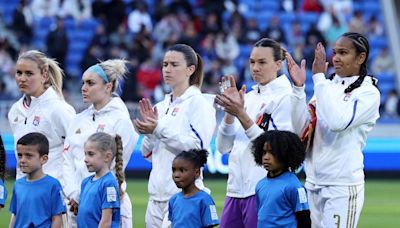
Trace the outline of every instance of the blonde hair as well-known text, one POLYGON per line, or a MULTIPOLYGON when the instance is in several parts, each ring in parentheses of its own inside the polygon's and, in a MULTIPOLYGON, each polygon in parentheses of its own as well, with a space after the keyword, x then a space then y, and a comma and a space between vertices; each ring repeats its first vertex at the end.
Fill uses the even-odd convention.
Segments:
POLYGON ((104 70, 108 79, 112 84, 112 92, 116 92, 117 89, 119 84, 119 80, 123 78, 124 78, 124 76, 128 71, 126 64, 128 61, 120 59, 111 59, 99 63, 100 67, 104 70))
POLYGON ((111 151, 113 155, 113 159, 115 156, 115 176, 117 178, 121 199, 124 193, 121 187, 122 183, 125 181, 125 175, 123 169, 123 148, 121 136, 120 137, 117 133, 115 137, 113 137, 109 134, 102 132, 98 132, 93 134, 88 138, 87 142, 89 141, 96 144, 95 145, 96 149, 97 149, 102 152, 111 151))
POLYGON ((17 60, 17 62, 21 60, 28 60, 32 61, 36 63, 42 75, 43 74, 47 72, 48 72, 48 76, 44 84, 44 88, 46 89, 50 87, 51 86, 62 99, 64 99, 62 91, 63 83, 63 79, 64 73, 62 69, 60 68, 59 64, 56 60, 49 58, 43 53, 37 50, 30 50, 20 54, 17 60))

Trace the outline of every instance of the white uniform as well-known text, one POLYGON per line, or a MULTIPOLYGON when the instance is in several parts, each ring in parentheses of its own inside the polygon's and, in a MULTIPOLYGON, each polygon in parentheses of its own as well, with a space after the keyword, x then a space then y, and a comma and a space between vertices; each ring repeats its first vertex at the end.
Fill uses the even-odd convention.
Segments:
MULTIPOLYGON (((92 105, 80 113, 76 117, 72 122, 68 132, 64 147, 64 153, 65 160, 63 168, 65 182, 63 186, 64 191, 68 198, 78 201, 79 199, 80 186, 83 179, 91 175, 88 171, 84 161, 84 144, 89 136, 97 132, 105 132, 111 134, 118 134, 121 136, 123 145, 123 169, 125 170, 138 139, 138 135, 135 130, 131 121, 128 110, 122 100, 118 97, 113 97, 111 101, 104 107, 100 110, 96 111, 92 105)), ((126 191, 121 202, 121 214, 124 227, 132 227, 132 213, 131 202, 126 191)), ((115 162, 113 161, 111 169, 115 175, 115 162)), ((126 190, 126 182, 122 187, 126 190)))
MULTIPOLYGON (((342 78, 336 75, 333 80, 325 79, 323 72, 313 75, 314 85, 314 98, 316 102, 316 111, 317 119, 313 145, 307 153, 305 162, 306 180, 305 186, 308 190, 312 222, 314 227, 337 227, 356 226, 363 204, 364 194, 363 149, 366 143, 367 133, 372 130, 379 116, 380 94, 377 88, 373 86, 371 77, 366 76, 361 86, 348 94, 343 93, 345 89, 359 77, 357 76, 342 78)), ((293 106, 292 119, 297 133, 302 133, 310 119, 305 98, 304 87, 295 87, 292 99, 293 106)))
POLYGON ((257 182, 266 176, 266 171, 263 167, 256 165, 253 154, 251 152, 251 141, 264 132, 256 123, 259 118, 265 113, 271 115, 269 121, 268 130, 284 130, 293 131, 292 124, 289 113, 291 109, 290 95, 292 91, 290 82, 284 74, 277 78, 266 85, 255 85, 252 90, 245 95, 245 109, 250 118, 255 122, 250 128, 245 131, 237 119, 231 124, 226 124, 223 120, 220 125, 217 136, 217 148, 222 153, 230 152, 229 159, 229 173, 227 187, 227 196, 234 198, 244 198, 255 195, 255 189, 257 182))
MULTIPOLYGON (((142 142, 142 152, 145 157, 152 161, 152 168, 149 179, 148 187, 149 197, 149 201, 146 213, 146 227, 161 227, 162 222, 168 210, 167 203, 171 196, 180 191, 176 186, 172 178, 172 162, 176 155, 185 150, 196 149, 208 149, 216 124, 215 110, 210 101, 201 92, 197 87, 191 86, 179 97, 172 101, 172 95, 166 95, 165 99, 156 105, 158 112, 158 124, 152 135, 145 136, 142 142)), ((204 188, 202 181, 198 179, 195 184, 201 189, 204 188)))
MULTIPOLYGON (((40 96, 38 97, 31 97, 31 102, 28 107, 24 102, 25 95, 15 103, 14 103, 8 114, 8 119, 13 133, 15 146, 20 138, 28 133, 35 132, 39 132, 45 135, 49 142, 49 158, 47 162, 43 167, 44 173, 48 174, 62 182, 62 169, 61 169, 63 162, 63 146, 68 127, 75 115, 75 111, 73 107, 68 104, 61 98, 59 96, 51 86, 40 96)), ((25 175, 17 167, 17 179, 25 175)))

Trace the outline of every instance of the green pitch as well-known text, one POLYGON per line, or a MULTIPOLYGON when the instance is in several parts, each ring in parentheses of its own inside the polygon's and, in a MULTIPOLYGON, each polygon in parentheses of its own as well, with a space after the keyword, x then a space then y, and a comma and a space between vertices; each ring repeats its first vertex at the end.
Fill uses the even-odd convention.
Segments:
MULTIPOLYGON (((400 180, 367 180, 366 184, 365 201, 362 214, 360 218, 359 227, 364 228, 383 227, 387 228, 394 227, 399 227, 400 219, 400 180)), ((147 180, 139 179, 128 179, 128 191, 133 204, 134 228, 144 228, 144 220, 147 201, 147 180)), ((212 190, 212 194, 218 209, 219 215, 220 215, 225 194, 226 182, 225 180, 209 180, 204 183, 212 190)), ((10 217, 10 213, 8 211, 9 202, 11 197, 13 181, 7 181, 7 186, 9 193, 8 200, 5 208, 2 209, 0 213, 0 228, 8 227, 10 217)))

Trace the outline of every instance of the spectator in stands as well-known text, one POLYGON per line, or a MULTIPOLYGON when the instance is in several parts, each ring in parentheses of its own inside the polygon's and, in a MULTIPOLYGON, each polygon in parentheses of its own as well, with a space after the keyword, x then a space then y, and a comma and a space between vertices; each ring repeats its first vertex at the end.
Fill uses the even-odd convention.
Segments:
POLYGON ((350 32, 356 32, 361 34, 365 34, 366 29, 366 25, 364 22, 363 16, 364 16, 362 12, 358 10, 354 12, 352 18, 350 19, 348 27, 350 32))
POLYGON ((182 32, 182 26, 177 17, 176 14, 171 11, 168 11, 155 26, 154 31, 153 29, 152 35, 153 39, 158 43, 162 43, 169 39, 172 36, 179 36, 182 32))
POLYGON ((34 15, 34 17, 42 18, 45 17, 51 18, 57 15, 60 9, 60 0, 33 0, 31 3, 31 8, 34 15))
POLYGON ((303 0, 303 2, 302 11, 306 12, 310 12, 319 13, 323 11, 323 7, 320 2, 319 0, 303 0))
POLYGON ((101 0, 93 0, 91 5, 91 9, 93 17, 94 17, 99 20, 103 23, 105 23, 106 17, 106 12, 109 10, 107 10, 105 1, 101 0))
POLYGON ((132 38, 133 40, 132 34, 131 34, 127 31, 127 27, 125 23, 124 25, 123 23, 119 25, 118 29, 109 36, 109 39, 110 45, 114 46, 118 46, 128 51, 132 48, 132 38))
POLYGON ((132 103, 136 103, 139 102, 140 98, 138 91, 139 89, 137 83, 137 78, 136 80, 138 68, 139 63, 137 58, 133 56, 133 58, 132 56, 127 64, 128 72, 125 77, 125 79, 122 85, 122 89, 121 96, 122 99, 126 104, 129 110, 129 108, 132 103))
POLYGON ((11 27, 18 39, 21 44, 30 44, 33 34, 32 29, 33 17, 33 13, 31 8, 27 0, 21 0, 19 4, 15 10, 13 14, 12 26, 11 27))
POLYGON ((273 16, 268 27, 267 28, 264 32, 264 37, 266 37, 274 40, 280 43, 287 44, 288 44, 287 41, 286 36, 283 30, 280 25, 280 21, 278 16, 273 16))
POLYGON ((216 34, 221 31, 223 27, 221 21, 216 13, 210 12, 212 13, 207 14, 205 18, 205 21, 203 21, 202 29, 202 33, 205 34, 211 33, 216 34))
POLYGON ((366 23, 367 28, 366 31, 368 37, 371 38, 375 38, 382 37, 384 34, 384 28, 381 22, 378 20, 377 19, 375 15, 372 15, 369 20, 368 23, 366 23))
POLYGON ((387 47, 383 47, 385 48, 382 48, 377 56, 372 60, 371 69, 371 70, 374 75, 378 75, 378 74, 383 72, 386 73, 394 73, 395 71, 395 63, 390 51, 387 47))
POLYGON ((58 16, 63 17, 61 18, 71 17, 78 23, 83 20, 86 20, 92 17, 92 15, 91 0, 63 0, 62 2, 61 0, 60 12, 59 10, 58 16))
POLYGON ((134 34, 135 34, 139 33, 142 28, 143 25, 146 32, 147 33, 151 33, 153 28, 151 17, 148 11, 148 8, 145 2, 139 1, 137 2, 136 3, 136 9, 131 12, 128 16, 128 22, 127 20, 129 31, 134 34))
POLYGON ((125 4, 123 0, 110 0, 105 6, 105 15, 106 19, 104 22, 106 29, 106 33, 109 34, 113 33, 118 27, 126 18, 126 11, 125 13, 126 8, 125 4))
POLYGON ((259 40, 262 36, 262 32, 260 30, 258 24, 258 20, 257 22, 256 18, 251 18, 247 20, 247 24, 245 26, 241 25, 241 31, 242 29, 241 35, 239 38, 239 42, 243 44, 252 44, 259 40))
POLYGON ((385 102, 384 103, 384 114, 389 117, 398 117, 400 113, 398 111, 398 106, 400 101, 399 98, 397 90, 394 89, 390 91, 385 102))
POLYGON ((64 25, 64 19, 57 16, 56 21, 56 25, 54 29, 48 33, 46 41, 47 48, 47 52, 49 56, 56 59, 59 63, 62 69, 66 69, 65 60, 67 53, 69 45, 69 41, 64 25))
POLYGON ((343 33, 347 32, 348 29, 346 25, 341 23, 341 21, 335 16, 333 16, 332 19, 332 24, 325 33, 325 37, 329 45, 329 46, 333 46, 335 42, 343 33))
POLYGON ((161 81, 161 75, 160 66, 157 64, 153 62, 151 58, 149 58, 143 62, 140 66, 136 76, 137 80, 138 87, 140 87, 140 92, 139 96, 145 98, 152 98, 152 94, 157 85, 159 85, 161 81))

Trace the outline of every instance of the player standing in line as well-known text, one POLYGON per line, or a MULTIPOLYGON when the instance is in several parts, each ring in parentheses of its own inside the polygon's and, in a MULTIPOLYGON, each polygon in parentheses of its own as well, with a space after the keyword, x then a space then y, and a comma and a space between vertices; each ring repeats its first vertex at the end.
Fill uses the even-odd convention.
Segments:
POLYGON ((201 169, 207 162, 208 151, 203 149, 199 150, 194 150, 184 151, 177 155, 173 161, 172 168, 172 177, 177 187, 183 190, 182 192, 176 193, 169 201, 168 210, 169 208, 169 219, 172 223, 172 227, 181 228, 179 227, 193 228, 212 227, 218 225, 219 223, 216 207, 212 197, 204 191, 199 189, 195 184, 195 180, 200 177, 201 169))
MULTIPOLYGON (((164 100, 160 102, 153 108, 148 98, 140 100, 140 111, 142 118, 134 120, 135 127, 141 134, 145 134, 141 149, 144 157, 152 161, 152 169, 150 174, 148 188, 149 196, 149 200, 146 213, 146 227, 161 227, 163 222, 167 219, 168 207, 168 201, 170 197, 180 191, 173 182, 171 168, 173 160, 177 154, 184 150, 195 149, 208 149, 216 124, 215 110, 213 106, 201 92, 200 89, 203 79, 203 64, 201 58, 190 46, 182 44, 176 44, 169 48, 164 57, 162 71, 165 83, 170 86, 172 90, 172 94, 167 94, 164 100)), ((204 189, 201 175, 196 181, 196 186, 200 189, 204 189)))
MULTIPOLYGON (((125 170, 138 139, 138 135, 135 131, 127 108, 121 99, 116 93, 118 86, 118 82, 123 76, 127 70, 124 60, 115 59, 113 60, 108 60, 92 66, 85 71, 82 78, 83 84, 81 89, 83 102, 91 104, 88 108, 78 114, 69 127, 63 153, 65 160, 63 168, 65 182, 64 186, 64 191, 70 201, 69 204, 71 206, 68 212, 70 226, 75 226, 76 217, 71 213, 71 209, 75 208, 75 204, 79 201, 79 194, 81 181, 90 175, 84 161, 84 144, 89 136, 97 132, 103 132, 111 134, 117 134, 121 136, 123 144, 123 171, 125 170)), ((126 181, 122 186, 124 193, 121 202, 121 217, 122 227, 127 228, 132 227, 132 205, 129 197, 126 191, 126 181)), ((114 161, 111 165, 111 171, 116 174, 114 161)))
POLYGON ((17 147, 18 164, 20 171, 27 175, 16 180, 14 186, 10 204, 10 211, 12 215, 9 226, 10 228, 29 227, 48 227, 61 228, 62 224, 62 214, 66 213, 66 208, 63 200, 61 183, 50 175, 45 174, 42 167, 48 161, 49 147, 49 141, 43 134, 34 132, 23 136, 17 141, 17 147))
POLYGON ((369 53, 369 42, 361 33, 344 33, 336 42, 333 48, 333 65, 336 71, 329 79, 325 79, 326 67, 326 55, 324 47, 319 43, 316 48, 314 61, 312 67, 314 86, 314 95, 310 102, 315 104, 315 122, 307 109, 306 97, 304 90, 304 84, 306 79, 305 66, 305 61, 303 60, 300 67, 295 63, 291 56, 287 55, 288 66, 290 74, 295 86, 292 98, 293 107, 292 118, 294 127, 297 133, 303 135, 306 139, 312 137, 306 156, 305 162, 306 180, 305 187, 308 193, 312 223, 314 227, 356 227, 364 203, 364 182, 363 159, 362 151, 365 146, 367 138, 367 133, 371 131, 379 117, 380 94, 375 85, 375 79, 367 74, 367 64, 369 53), (314 135, 309 129, 315 129, 314 135))
POLYGON ((221 217, 220 228, 231 228, 241 227, 252 228, 257 226, 257 217, 255 191, 255 187, 258 181, 265 177, 266 173, 262 167, 257 166, 251 153, 251 141, 259 135, 265 130, 292 130, 292 124, 289 113, 291 112, 290 95, 292 91, 290 82, 285 75, 279 75, 284 58, 285 52, 276 41, 266 38, 264 38, 255 43, 249 59, 251 72, 254 80, 257 83, 249 93, 245 94, 246 89, 244 85, 239 92, 232 76, 224 77, 221 84, 223 87, 224 92, 216 97, 216 103, 224 107, 225 113, 224 118, 219 127, 217 137, 217 148, 222 153, 229 152, 229 173, 227 187, 227 193, 221 217), (228 86, 224 85, 228 82, 228 86))
POLYGON ((124 181, 123 162, 123 151, 121 138, 118 134, 114 137, 106 133, 99 132, 90 136, 84 145, 85 157, 85 163, 89 172, 96 173, 82 180, 80 199, 77 218, 77 225, 81 228, 103 227, 120 228, 120 195, 125 193, 121 190, 121 185, 124 181), (110 171, 111 164, 115 157, 115 172, 117 180, 110 171))
POLYGON ((267 176, 260 180, 256 186, 256 202, 258 214, 258 228, 267 227, 290 227, 295 228, 299 227, 303 228, 307 227, 311 227, 310 212, 306 192, 301 183, 294 172, 298 168, 300 167, 305 157, 305 148, 299 137, 293 132, 272 130, 265 132, 253 141, 252 151, 256 164, 265 168, 268 172, 267 176))
MULTIPOLYGON (((62 79, 63 73, 57 62, 52 59, 48 58, 42 53, 36 50, 32 50, 23 53, 19 56, 16 65, 16 82, 23 96, 12 106, 8 114, 8 118, 14 137, 14 142, 16 142, 24 135, 31 132, 39 132, 45 135, 50 144, 50 148, 48 158, 48 162, 44 164, 43 169, 45 173, 61 181, 62 173, 63 155, 62 157, 63 146, 69 125, 75 115, 75 110, 68 104, 65 101, 62 94, 62 87, 63 83, 62 79)), ((24 175, 17 166, 17 179, 24 175)))

